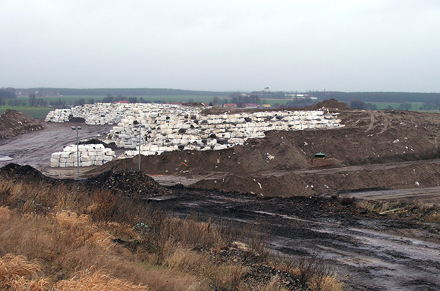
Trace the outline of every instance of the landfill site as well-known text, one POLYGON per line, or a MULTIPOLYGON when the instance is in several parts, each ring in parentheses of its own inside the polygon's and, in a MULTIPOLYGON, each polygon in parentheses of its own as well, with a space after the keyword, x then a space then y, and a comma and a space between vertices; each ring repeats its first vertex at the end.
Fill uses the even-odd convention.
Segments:
POLYGON ((333 98, 303 109, 228 109, 212 107, 121 104, 117 105, 105 104, 53 111, 43 120, 34 120, 23 114, 8 110, 0 118, 0 175, 22 179, 46 180, 55 183, 82 183, 88 187, 108 188, 127 196, 141 198, 159 208, 180 216, 195 214, 201 219, 212 218, 219 221, 230 221, 237 224, 260 224, 269 234, 267 246, 272 252, 294 257, 318 254, 332 266, 347 290, 440 290, 440 216, 438 212, 440 201, 440 119, 439 114, 388 110, 355 110, 333 98), (378 210, 371 205, 393 204, 399 206, 378 210))

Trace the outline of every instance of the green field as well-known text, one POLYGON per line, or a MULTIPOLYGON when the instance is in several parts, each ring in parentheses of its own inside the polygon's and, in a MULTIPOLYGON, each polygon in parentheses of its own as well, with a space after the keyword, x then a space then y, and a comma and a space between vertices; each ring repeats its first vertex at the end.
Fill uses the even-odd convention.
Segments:
POLYGON ((33 118, 38 119, 44 119, 48 113, 49 112, 55 109, 47 107, 32 107, 12 106, 0 106, 0 114, 1 114, 8 109, 12 109, 23 113, 33 118))
MULTIPOLYGON (((77 100, 84 99, 87 101, 86 102, 90 99, 94 99, 96 103, 97 102, 101 100, 107 96, 58 96, 54 97, 37 97, 37 99, 41 99, 46 100, 48 104, 52 101, 55 101, 62 100, 67 102, 67 104, 73 104, 73 102, 77 100)), ((22 97, 17 97, 17 100, 23 100, 27 102, 29 101, 29 97, 25 96, 20 96, 22 97)))

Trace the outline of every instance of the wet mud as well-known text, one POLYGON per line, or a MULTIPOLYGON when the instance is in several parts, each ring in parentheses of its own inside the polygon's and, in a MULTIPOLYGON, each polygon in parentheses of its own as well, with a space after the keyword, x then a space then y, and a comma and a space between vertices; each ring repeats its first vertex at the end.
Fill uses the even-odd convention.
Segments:
POLYGON ((297 258, 304 256, 318 256, 326 261, 338 275, 339 279, 344 283, 347 290, 440 290, 440 238, 438 225, 432 225, 411 221, 395 220, 356 208, 356 199, 344 206, 343 200, 335 198, 311 197, 276 198, 260 199, 252 195, 232 194, 172 187, 173 195, 166 199, 151 199, 150 203, 175 215, 184 216, 193 214, 202 219, 212 218, 219 223, 232 223, 236 225, 257 225, 269 234, 267 246, 274 253, 297 258), (412 237, 395 235, 395 229, 408 233, 413 233, 412 237))

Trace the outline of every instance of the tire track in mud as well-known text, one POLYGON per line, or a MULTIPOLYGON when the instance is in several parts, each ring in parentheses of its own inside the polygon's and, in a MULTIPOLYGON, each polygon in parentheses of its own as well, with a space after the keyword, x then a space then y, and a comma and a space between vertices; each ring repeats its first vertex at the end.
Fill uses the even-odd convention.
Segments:
POLYGON ((341 218, 323 215, 306 218, 277 211, 263 202, 250 198, 228 197, 220 195, 205 197, 201 195, 188 197, 177 196, 173 201, 160 203, 160 208, 171 211, 175 214, 184 216, 196 213, 202 219, 212 218, 216 221, 231 223, 235 225, 257 224, 263 229, 267 229, 270 234, 267 245, 272 252, 292 257, 317 255, 328 263, 338 275, 340 279, 344 283, 347 290, 440 290, 440 244, 389 234, 385 232, 394 227, 393 222, 383 219, 368 217, 357 217, 349 223, 341 218))

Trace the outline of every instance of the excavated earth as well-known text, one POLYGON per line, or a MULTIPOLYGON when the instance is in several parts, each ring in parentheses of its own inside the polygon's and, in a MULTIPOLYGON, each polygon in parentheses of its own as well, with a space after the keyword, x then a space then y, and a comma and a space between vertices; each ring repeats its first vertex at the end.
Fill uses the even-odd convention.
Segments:
MULTIPOLYGON (((330 265, 348 290, 440 290, 440 243, 439 224, 422 222, 410 216, 398 219, 366 210, 359 206, 362 198, 372 199, 409 198, 418 201, 440 202, 440 155, 437 144, 440 137, 440 114, 401 111, 374 111, 352 110, 332 99, 316 105, 313 109, 323 108, 338 113, 344 127, 338 129, 271 132, 266 132, 266 138, 248 140, 246 144, 222 151, 199 152, 189 151, 172 152, 158 156, 141 156, 141 170, 145 175, 137 176, 138 157, 110 162, 102 166, 80 169, 80 178, 90 178, 84 181, 64 180, 74 183, 81 183, 91 189, 113 189, 130 197, 141 198, 151 204, 181 217, 195 213, 202 219, 212 218, 220 223, 235 225, 255 225, 269 234, 267 246, 275 253, 293 257, 318 256, 330 265), (315 153, 326 153, 325 159, 314 158, 315 153), (168 188, 157 186, 149 177, 168 188)), ((46 129, 0 141, 0 154, 13 158, 12 162, 23 165, 28 164, 53 178, 43 178, 36 172, 11 165, 5 167, 2 174, 15 175, 17 180, 31 179, 76 178, 76 168, 60 169, 49 169, 49 154, 76 140, 67 124, 47 124, 46 129), (21 171, 28 174, 12 174, 21 171)), ((83 125, 82 138, 92 138, 107 131, 109 127, 83 125)), ((208 113, 220 112, 222 109, 211 109, 208 113)), ((6 166, 8 162, 0 160, 0 166, 6 166)))
POLYGON ((15 136, 29 132, 43 129, 43 125, 38 121, 20 112, 8 109, 0 115, 0 139, 10 138, 15 136))
MULTIPOLYGON (((165 185, 181 183, 188 187, 253 193, 262 196, 279 196, 286 197, 298 195, 327 194, 379 189, 401 189, 440 186, 440 153, 437 146, 437 141, 440 137, 440 118, 438 114, 403 111, 365 111, 347 109, 334 100, 314 107, 327 105, 328 110, 338 112, 343 128, 328 130, 278 131, 266 132, 266 138, 248 140, 246 144, 225 150, 200 152, 194 151, 171 152, 156 156, 141 156, 141 170, 165 185), (314 158, 315 153, 326 153, 326 159, 314 158)), ((138 156, 131 159, 118 160, 108 163, 101 167, 90 170, 86 175, 95 175, 110 169, 138 169, 138 156)))

